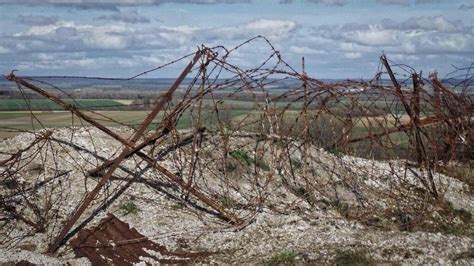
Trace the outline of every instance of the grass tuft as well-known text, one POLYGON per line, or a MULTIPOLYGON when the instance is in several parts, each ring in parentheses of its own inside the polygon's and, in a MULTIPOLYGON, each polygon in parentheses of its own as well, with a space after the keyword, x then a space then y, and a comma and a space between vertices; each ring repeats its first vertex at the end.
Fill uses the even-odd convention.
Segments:
POLYGON ((334 263, 336 265, 375 265, 375 264, 372 258, 368 256, 366 252, 362 251, 345 250, 343 251, 338 251, 338 252, 335 258, 334 263))
POLYGON ((140 213, 140 209, 138 207, 134 202, 130 200, 124 203, 119 207, 120 209, 123 213, 123 215, 134 214, 134 215, 138 214, 139 211, 140 213))
POLYGON ((277 254, 273 256, 268 260, 266 264, 269 265, 296 265, 297 261, 296 256, 297 258, 297 254, 293 252, 285 251, 282 252, 277 254))
POLYGON ((253 162, 252 158, 250 157, 246 151, 242 150, 235 150, 230 153, 231 156, 240 162, 245 165, 250 166, 253 162))
POLYGON ((256 164, 255 165, 263 170, 268 171, 270 170, 270 168, 266 162, 262 159, 256 158, 258 159, 256 159, 252 157, 244 150, 235 150, 230 153, 231 156, 242 164, 247 166, 251 166, 252 164, 256 164))

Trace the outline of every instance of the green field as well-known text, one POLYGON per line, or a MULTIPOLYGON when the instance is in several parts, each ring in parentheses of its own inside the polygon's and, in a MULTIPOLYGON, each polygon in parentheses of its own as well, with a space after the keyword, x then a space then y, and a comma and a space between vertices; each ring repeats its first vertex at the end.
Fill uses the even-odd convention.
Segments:
MULTIPOLYGON (((31 130, 45 128, 53 128, 75 126, 88 126, 89 124, 75 116, 72 116, 70 112, 64 111, 0 111, 0 137, 9 137, 15 134, 4 131, 19 130, 31 130)), ((228 108, 219 109, 221 122, 226 123, 238 124, 244 130, 252 130, 261 123, 256 123, 260 118, 261 111, 249 108, 251 102, 232 101, 232 109, 228 108), (242 109, 236 109, 238 103, 242 109)), ((137 127, 145 118, 149 111, 85 111, 84 113, 92 117, 102 124, 109 127, 124 126, 137 127)), ((217 123, 217 116, 215 112, 211 111, 214 108, 203 107, 201 118, 201 126, 214 127, 217 123)), ((188 110, 183 113, 178 119, 177 124, 178 129, 188 128, 192 126, 196 118, 197 113, 192 113, 188 110)), ((298 110, 288 110, 284 113, 289 126, 295 122, 296 117, 300 115, 298 110)), ((163 116, 159 114, 150 126, 150 129, 154 128, 158 122, 160 122, 163 116)), ((357 126, 363 128, 363 123, 358 123, 357 126)), ((380 118, 371 118, 374 120, 380 118)), ((297 130, 297 127, 293 129, 297 130)))
MULTIPOLYGON (((48 99, 32 99, 27 102, 21 99, 0 99, 0 138, 11 137, 18 134, 17 130, 36 130, 44 128, 54 128, 74 126, 88 126, 88 123, 80 119, 48 99), (29 111, 29 105, 32 111, 29 111)), ((115 110, 107 107, 125 107, 129 105, 121 100, 103 99, 84 99, 72 100, 63 100, 69 104, 79 106, 83 112, 92 117, 100 123, 108 127, 124 126, 137 127, 146 117, 149 111, 127 110, 115 110)), ((222 120, 228 122, 238 116, 251 112, 255 107, 255 103, 248 101, 232 101, 225 101, 225 111, 221 111, 221 116, 225 116, 222 120)), ((217 122, 217 117, 215 112, 211 111, 214 104, 209 100, 203 101, 203 110, 201 118, 201 125, 206 126, 214 126, 217 122)), ((178 129, 188 128, 193 126, 193 121, 196 117, 196 113, 191 113, 191 107, 178 118, 177 125, 178 129)), ((155 118, 153 122, 148 128, 153 129, 161 120, 163 116, 160 114, 155 118)))
MULTIPOLYGON (((30 99, 26 101, 22 99, 0 99, 0 111, 22 111, 31 109, 32 110, 62 110, 65 109, 48 99, 30 99)), ((63 99, 66 103, 82 108, 90 109, 91 108, 95 109, 106 108, 119 108, 125 105, 117 101, 109 99, 78 99, 74 100, 70 99, 63 99)))
MULTIPOLYGON (((54 128, 74 126, 87 126, 90 124, 73 115, 69 112, 65 111, 35 111, 31 112, 25 111, 16 111, 0 112, 0 138, 6 138, 14 136, 19 132, 10 132, 20 130, 30 130, 46 128, 54 128)), ((146 117, 149 111, 97 111, 93 112, 83 112, 92 117, 102 124, 108 127, 114 127, 127 125, 136 128, 146 117)), ((208 110, 202 112, 201 121, 201 126, 214 126, 217 122, 217 116, 208 110)), ((177 129, 189 128, 193 125, 192 117, 190 112, 184 112, 177 122, 177 129)), ((247 113, 251 110, 231 110, 226 114, 230 120, 247 113)), ((159 114, 148 128, 152 129, 155 128, 157 123, 161 121, 163 115, 159 114)))
MULTIPOLYGON (((63 110, 57 105, 46 99, 29 100, 33 109, 47 109, 51 111, 24 111, 26 104, 22 99, 5 99, 0 101, 0 110, 3 108, 9 111, 0 111, 0 139, 12 137, 19 133, 18 130, 38 130, 44 128, 56 128, 74 126, 89 126, 89 124, 68 112, 63 110), (23 111, 11 111, 16 109, 23 109, 23 111)), ((226 100, 221 104, 208 99, 204 99, 200 126, 215 127, 217 123, 217 116, 214 110, 214 105, 218 104, 219 113, 221 121, 226 124, 230 123, 234 126, 238 126, 242 130, 253 131, 262 128, 261 118, 263 102, 236 100, 226 100)), ((142 122, 150 111, 115 110, 83 111, 102 124, 108 127, 128 126, 137 128, 142 122)), ((301 125, 294 125, 302 122, 296 118, 300 115, 299 111, 304 103, 296 102, 288 106, 288 102, 276 102, 276 107, 280 110, 288 108, 285 112, 285 119, 284 128, 290 130, 287 134, 301 134, 301 125)), ((383 126, 389 128, 393 126, 393 121, 384 116, 360 118, 353 130, 353 137, 360 137, 368 134, 367 124, 371 124, 372 130, 378 131, 378 120, 385 121, 383 126)), ((81 107, 94 109, 98 106, 128 106, 116 100, 106 99, 102 100, 88 99, 81 99, 76 101, 81 107)), ((181 129, 192 127, 196 120, 196 113, 190 112, 197 109, 192 106, 179 117, 176 128, 181 129)), ((391 139, 397 143, 406 143, 407 139, 404 133, 399 132, 391 135, 391 139)), ((148 129, 153 129, 162 120, 163 116, 160 112, 148 129)), ((318 127, 329 132, 338 132, 329 127, 337 125, 330 123, 318 127)), ((339 136, 331 136, 331 142, 335 140, 339 136)), ((403 122, 407 122, 407 117, 403 116, 403 122)), ((68 103, 73 104, 72 100, 67 100, 68 103)))
MULTIPOLYGON (((13 137, 23 131, 39 130, 43 128, 57 128, 75 126, 90 126, 86 122, 66 111, 34 111, 0 112, 0 139, 13 137)), ((225 127, 231 126, 240 130, 252 132, 264 130, 268 130, 268 119, 261 120, 263 112, 250 109, 221 109, 219 115, 221 121, 225 127)), ((99 111, 91 112, 83 112, 92 117, 98 122, 110 128, 122 126, 137 128, 146 117, 149 111, 99 111)), ((327 148, 334 144, 343 132, 339 120, 328 120, 323 118, 330 116, 322 114, 322 120, 311 120, 311 135, 315 140, 316 144, 327 148)), ((352 130, 352 138, 365 136, 370 133, 381 132, 379 126, 375 121, 380 120, 386 121, 382 127, 393 128, 392 121, 383 117, 366 117, 357 122, 352 130), (370 130, 366 127, 370 120, 372 125, 370 130)), ((281 129, 287 136, 301 137, 302 131, 302 119, 295 119, 300 116, 299 110, 287 110, 285 114, 281 129)), ((216 128, 217 122, 217 116, 213 109, 203 108, 201 115, 200 126, 205 126, 209 128, 216 128)), ((390 140, 395 144, 397 149, 406 149, 409 145, 406 133, 398 132, 380 139, 386 141, 390 140)), ((177 129, 181 129, 193 127, 196 120, 197 114, 186 110, 179 118, 177 122, 177 129)), ((372 148, 369 141, 363 141, 350 146, 364 158, 372 148)), ((161 112, 147 128, 154 129, 164 116, 161 112)), ((404 116, 401 120, 406 123, 408 118, 404 116)))
MULTIPOLYGON (((227 100, 222 101, 226 104, 225 105, 232 109, 251 109, 255 110, 260 106, 267 104, 263 101, 240 100, 225 99, 227 100)), ((273 104, 278 108, 284 108, 288 107, 290 109, 301 109, 303 106, 304 102, 301 101, 297 102, 287 102, 281 101, 279 102, 274 102, 273 104)), ((214 106, 215 102, 217 105, 219 101, 217 100, 214 101, 210 99, 204 99, 203 102, 203 106, 205 106, 209 107, 214 106)))

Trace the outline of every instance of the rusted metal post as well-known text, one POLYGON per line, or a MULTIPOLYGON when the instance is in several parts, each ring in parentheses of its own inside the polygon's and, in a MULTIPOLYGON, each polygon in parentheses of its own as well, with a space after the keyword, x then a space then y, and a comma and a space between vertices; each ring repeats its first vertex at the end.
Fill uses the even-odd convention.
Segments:
POLYGON ((431 75, 433 92, 433 104, 437 115, 442 115, 441 104, 441 95, 439 86, 437 86, 437 74, 436 72, 431 75))
MULTIPOLYGON (((426 169, 428 174, 429 186, 426 182, 426 180, 421 180, 425 186, 436 199, 438 197, 438 193, 434 182, 430 164, 427 160, 426 150, 425 150, 421 136, 421 133, 419 117, 417 119, 416 110, 414 113, 410 106, 407 102, 404 96, 400 85, 397 81, 385 55, 384 54, 381 56, 381 60, 385 67, 389 75, 391 80, 395 87, 397 93, 406 111, 410 118, 413 132, 414 130, 415 140, 415 146, 417 154, 417 162, 421 167, 426 161, 426 169)), ((412 76, 414 86, 414 90, 419 90, 420 85, 419 83, 418 76, 415 72, 412 76)), ((416 96, 420 92, 414 92, 415 98, 420 96, 416 96)), ((415 108, 419 108, 419 106, 415 108)))
POLYGON ((149 125, 157 115, 163 108, 166 103, 171 100, 172 95, 196 62, 202 52, 198 51, 195 55, 193 59, 184 70, 179 77, 164 96, 160 100, 150 114, 146 118, 135 133, 130 141, 128 141, 129 145, 125 146, 120 154, 105 174, 99 181, 94 189, 86 195, 85 199, 81 203, 74 212, 70 218, 66 221, 65 225, 59 234, 55 238, 48 248, 48 253, 54 253, 59 247, 62 240, 67 234, 90 204, 98 194, 103 187, 111 177, 114 172, 123 160, 127 157, 137 141, 141 138, 143 134, 149 125))
MULTIPOLYGON (((216 202, 208 198, 201 192, 193 188, 189 188, 183 180, 176 176, 160 165, 154 160, 143 153, 139 153, 135 148, 135 143, 140 139, 147 128, 157 115, 171 99, 173 94, 200 57, 202 52, 199 50, 194 57, 168 91, 160 100, 152 111, 142 123, 138 130, 134 134, 130 141, 124 140, 119 136, 93 120, 92 118, 85 116, 75 108, 69 105, 65 105, 63 101, 58 101, 54 95, 48 95, 48 98, 55 99, 56 102, 80 117, 87 118, 86 120, 103 131, 112 136, 126 145, 118 157, 114 159, 112 164, 93 190, 89 192, 84 200, 78 207, 67 221, 62 230, 49 246, 48 253, 54 253, 62 244, 63 239, 71 229, 96 196, 97 196, 101 189, 111 177, 113 173, 123 160, 134 151, 141 157, 151 165, 173 181, 177 183, 202 201, 221 213, 226 219, 232 222, 238 222, 235 217, 227 212, 216 202)), ((19 82, 27 87, 32 84, 23 84, 22 80, 17 78, 19 82)), ((145 147, 142 144, 137 146, 145 147)))
POLYGON ((420 101, 420 87, 418 75, 415 73, 412 74, 413 88, 413 111, 414 109, 413 118, 413 123, 415 130, 415 141, 417 157, 417 161, 420 166, 423 164, 424 156, 423 157, 422 147, 423 145, 419 128, 419 124, 420 120, 419 116, 420 112, 420 105, 419 107, 420 101))
POLYGON ((381 57, 381 60, 388 73, 391 80, 393 84, 405 110, 410 117, 412 119, 413 119, 413 115, 412 110, 406 100, 401 89, 401 87, 396 78, 384 53, 381 57))
POLYGON ((21 78, 16 76, 13 73, 6 77, 6 79, 14 82, 32 90, 33 91, 49 99, 59 105, 63 107, 64 109, 69 111, 78 117, 86 121, 92 125, 105 133, 110 136, 126 145, 130 145, 128 141, 125 140, 117 134, 111 130, 101 124, 97 122, 91 117, 85 114, 80 111, 74 106, 67 103, 55 95, 50 93, 35 85, 28 82, 21 78))

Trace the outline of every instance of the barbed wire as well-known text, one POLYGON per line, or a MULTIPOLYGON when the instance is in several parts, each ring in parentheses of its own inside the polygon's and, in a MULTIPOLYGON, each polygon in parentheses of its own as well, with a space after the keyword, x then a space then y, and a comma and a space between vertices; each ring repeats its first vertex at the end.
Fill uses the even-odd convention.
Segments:
POLYGON ((127 78, 72 76, 22 77, 13 72, 5 78, 16 83, 30 113, 31 120, 29 129, 0 126, 2 131, 35 133, 33 138, 26 137, 23 148, 10 147, 1 153, 0 170, 0 213, 2 245, 15 246, 23 239, 38 232, 46 233, 49 244, 48 253, 54 253, 99 214, 121 199, 133 186, 142 185, 183 205, 202 221, 243 227, 251 223, 263 207, 284 213, 291 205, 275 206, 272 202, 281 188, 298 198, 297 202, 305 202, 311 206, 351 204, 359 208, 347 210, 346 216, 363 222, 367 213, 397 216, 401 211, 416 218, 401 223, 400 228, 421 222, 431 203, 440 198, 444 188, 437 180, 437 171, 450 162, 473 162, 473 104, 472 67, 458 68, 441 81, 436 74, 424 77, 412 67, 390 61, 382 54, 377 72, 371 80, 343 80, 326 83, 295 70, 265 37, 257 36, 230 49, 220 46, 209 48, 201 45, 195 52, 127 78), (128 81, 183 61, 192 60, 169 89, 148 103, 136 102, 129 105, 105 105, 83 106, 66 90, 45 80, 53 78, 128 81), (49 129, 44 117, 35 114, 24 91, 34 91, 71 113, 71 126, 77 118, 86 133, 76 126, 67 131, 49 129), (255 67, 244 69, 230 61, 237 50, 253 45, 267 51, 255 67), (150 111, 142 123, 113 117, 103 112, 117 107, 132 109, 145 106, 150 111), (368 159, 383 162, 386 168, 382 170, 367 162, 368 159), (12 235, 20 224, 25 224, 27 229, 20 235, 12 235), (353 200, 344 199, 337 191, 345 188, 353 200), (363 178, 370 178, 377 186, 366 186, 363 178), (105 153, 104 138, 113 150, 105 153), (188 73, 193 73, 185 85, 181 85, 188 73), (86 209, 93 214, 81 220, 86 209), (69 202, 74 208, 66 208, 65 200, 69 202), (381 82, 383 76, 393 84, 381 82), (58 178, 57 173, 68 173, 58 178), (122 129, 109 126, 120 125, 122 129), (461 85, 462 91, 455 91, 461 85))

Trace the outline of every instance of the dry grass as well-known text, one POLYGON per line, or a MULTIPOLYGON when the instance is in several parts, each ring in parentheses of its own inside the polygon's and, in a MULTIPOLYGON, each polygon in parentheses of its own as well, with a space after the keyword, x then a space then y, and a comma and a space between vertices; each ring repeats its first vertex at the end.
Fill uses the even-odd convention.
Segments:
POLYGON ((440 168, 440 172, 447 175, 457 179, 467 184, 469 188, 469 193, 474 196, 474 165, 473 165, 469 163, 453 163, 448 165, 440 168))

